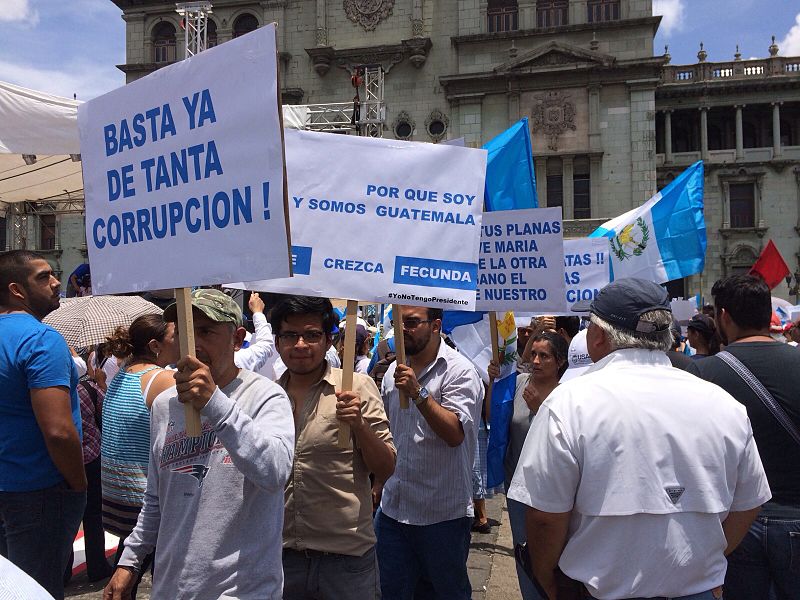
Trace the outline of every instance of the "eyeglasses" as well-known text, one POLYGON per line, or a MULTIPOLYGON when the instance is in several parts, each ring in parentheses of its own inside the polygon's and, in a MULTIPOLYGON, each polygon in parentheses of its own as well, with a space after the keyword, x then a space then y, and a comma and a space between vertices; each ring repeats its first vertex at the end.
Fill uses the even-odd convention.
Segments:
POLYGON ((403 324, 403 328, 406 330, 411 330, 416 328, 420 325, 424 323, 431 323, 432 321, 431 319, 423 320, 416 318, 407 318, 409 319, 404 319, 403 324))
POLYGON ((311 330, 301 333, 289 332, 277 334, 275 337, 282 343, 288 345, 296 345, 301 338, 308 344, 315 344, 320 342, 325 337, 325 333, 323 331, 315 330, 311 330))

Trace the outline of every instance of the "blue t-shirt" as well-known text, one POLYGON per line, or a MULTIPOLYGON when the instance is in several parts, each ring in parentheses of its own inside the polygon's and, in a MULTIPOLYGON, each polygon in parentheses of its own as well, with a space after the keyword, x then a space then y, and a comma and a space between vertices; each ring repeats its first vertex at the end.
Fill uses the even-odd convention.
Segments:
POLYGON ((64 338, 51 327, 24 313, 0 315, 0 491, 31 491, 46 488, 60 483, 64 479, 50 458, 44 439, 33 412, 29 389, 62 386, 70 389, 72 417, 79 434, 82 435, 77 387, 79 376, 64 338))

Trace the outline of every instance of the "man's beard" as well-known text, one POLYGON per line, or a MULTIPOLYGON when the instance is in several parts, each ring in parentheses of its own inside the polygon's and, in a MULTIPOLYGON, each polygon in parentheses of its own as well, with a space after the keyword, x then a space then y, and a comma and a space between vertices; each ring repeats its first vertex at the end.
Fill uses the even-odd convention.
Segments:
POLYGON ((407 355, 412 356, 418 354, 423 351, 428 344, 431 338, 431 334, 429 331, 424 341, 419 339, 411 341, 410 342, 411 338, 405 338, 405 350, 407 355))

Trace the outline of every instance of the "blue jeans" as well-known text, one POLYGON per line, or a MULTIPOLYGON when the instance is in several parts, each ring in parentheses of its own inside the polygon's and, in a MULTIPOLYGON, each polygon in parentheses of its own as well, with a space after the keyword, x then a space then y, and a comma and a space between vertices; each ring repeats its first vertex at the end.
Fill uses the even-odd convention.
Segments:
POLYGON ((726 600, 769 600, 771 588, 776 599, 780 600, 800 600, 800 520, 792 518, 784 518, 769 516, 759 516, 754 522, 742 542, 728 558, 728 567, 725 583, 726 600))
POLYGON ((375 527, 382 596, 384 600, 470 600, 472 592, 467 570, 467 563, 471 533, 472 517, 466 517, 424 526, 404 524, 388 517, 379 509, 375 518, 375 527), (425 584, 418 588, 421 579, 425 584))
POLYGON ((283 555, 284 583, 283 600, 380 600, 381 596, 375 547, 360 556, 353 556, 312 551, 298 551, 284 548, 283 555))
MULTIPOLYGON (((509 518, 512 534, 512 539, 514 547, 522 543, 526 542, 527 537, 525 517, 527 506, 507 497, 507 503, 509 518)), ((523 600, 545 600, 537 591, 530 579, 524 572, 520 565, 516 564, 518 580, 523 600)))
POLYGON ((0 492, 0 521, 4 523, 5 546, 8 559, 31 576, 57 600, 64 598, 63 579, 73 542, 81 521, 86 501, 86 493, 69 490, 65 482, 46 489, 26 492, 0 492))

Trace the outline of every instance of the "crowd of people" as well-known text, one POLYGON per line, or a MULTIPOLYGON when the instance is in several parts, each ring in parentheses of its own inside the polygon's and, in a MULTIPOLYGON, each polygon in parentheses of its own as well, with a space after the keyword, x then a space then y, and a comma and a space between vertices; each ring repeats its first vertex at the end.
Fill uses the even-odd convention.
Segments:
MULTIPOLYGON (((406 362, 398 363, 392 337, 373 345, 368 322, 358 323, 352 382, 345 387, 339 318, 327 298, 250 294, 251 333, 239 304, 222 290, 200 288, 191 293, 196 356, 181 356, 176 305, 109 333, 106 343, 94 349, 73 349, 41 319, 59 306, 60 285, 46 259, 30 251, 0 253, 0 553, 56 598, 63 598, 73 540, 82 521, 89 580, 108 580, 105 600, 134 598, 144 571, 152 571, 152 598, 162 599, 467 600, 473 595, 466 567, 472 530, 485 531, 485 397, 489 385, 443 333, 441 309, 401 306, 406 362), (104 531, 121 538, 112 566, 105 557, 104 531), (187 407, 201 414, 200 436, 187 433, 187 407)), ((800 598, 800 402, 797 398, 800 358, 792 328, 774 332, 769 287, 758 277, 738 274, 715 283, 712 302, 681 328, 673 318, 667 293, 660 285, 637 279, 617 279, 576 309, 576 316, 541 317, 518 329, 517 375, 505 459, 505 486, 521 596, 524 600, 563 599, 788 600, 800 598)), ((489 365, 489 378, 500 377, 499 363, 489 365)), ((0 558, 0 575, 11 570, 0 558)))

